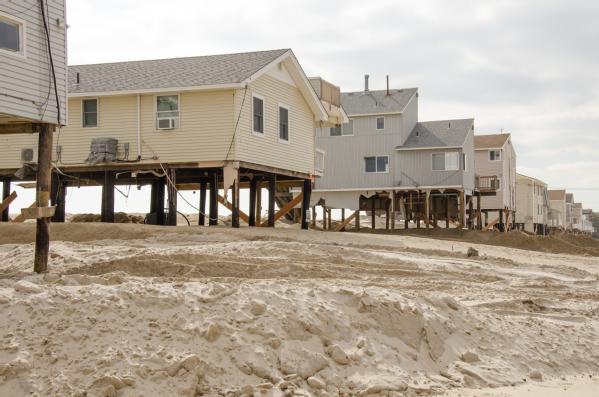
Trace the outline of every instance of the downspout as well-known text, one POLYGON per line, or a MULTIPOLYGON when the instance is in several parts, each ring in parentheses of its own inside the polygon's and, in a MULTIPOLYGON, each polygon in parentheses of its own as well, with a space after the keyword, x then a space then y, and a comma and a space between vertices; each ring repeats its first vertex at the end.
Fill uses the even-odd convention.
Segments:
POLYGON ((137 151, 138 153, 137 160, 140 161, 142 157, 141 140, 141 97, 138 93, 137 98, 137 151))

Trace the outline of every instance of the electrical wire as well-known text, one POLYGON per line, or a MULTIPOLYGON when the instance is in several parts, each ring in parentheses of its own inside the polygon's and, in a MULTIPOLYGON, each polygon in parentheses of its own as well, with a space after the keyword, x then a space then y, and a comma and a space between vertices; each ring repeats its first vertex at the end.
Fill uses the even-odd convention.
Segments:
POLYGON ((225 161, 228 160, 228 157, 232 148, 235 138, 237 132, 240 119, 243 109, 244 105, 247 95, 248 86, 247 83, 244 90, 244 94, 242 102, 237 118, 235 126, 233 135, 226 155, 225 157, 225 161))
POLYGON ((57 112, 57 124, 61 126, 61 111, 60 102, 57 85, 56 76, 53 58, 52 53, 50 35, 48 25, 46 18, 46 11, 44 5, 44 0, 40 0, 40 4, 45 33, 48 47, 48 54, 50 63, 53 85, 54 83, 54 89, 56 102, 57 112))

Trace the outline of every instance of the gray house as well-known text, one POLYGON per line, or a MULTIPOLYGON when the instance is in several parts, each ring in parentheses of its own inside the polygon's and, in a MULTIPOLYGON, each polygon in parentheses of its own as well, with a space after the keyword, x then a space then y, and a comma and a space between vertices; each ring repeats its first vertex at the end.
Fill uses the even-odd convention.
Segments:
MULTIPOLYGON (((22 163, 31 164, 37 160, 36 171, 36 201, 30 208, 23 211, 21 218, 37 219, 37 226, 34 271, 43 273, 46 269, 49 246, 49 223, 55 209, 49 205, 51 179, 52 137, 55 127, 65 124, 66 106, 66 78, 67 74, 66 59, 66 28, 64 0, 42 0, 34 2, 14 1, 0 1, 0 135, 3 141, 17 134, 21 136, 31 136, 35 132, 39 133, 36 147, 31 147, 19 152, 22 163)), ((2 176, 2 200, 0 204, 0 221, 9 221, 9 205, 16 197, 16 193, 11 192, 11 178, 2 176)), ((1 159, 7 154, 2 152, 1 159)))
POLYGON ((409 222, 414 221, 418 227, 423 220, 427 227, 437 226, 439 220, 444 220, 447 228, 452 223, 456 226, 467 226, 466 207, 472 204, 471 198, 475 193, 474 156, 474 119, 418 122, 418 90, 414 88, 403 89, 369 90, 367 75, 364 91, 341 93, 342 106, 349 118, 349 123, 330 128, 317 128, 316 133, 317 164, 322 164, 322 175, 316 180, 312 203, 331 208, 387 212, 393 225, 397 213, 404 221, 404 227, 409 227, 409 222))

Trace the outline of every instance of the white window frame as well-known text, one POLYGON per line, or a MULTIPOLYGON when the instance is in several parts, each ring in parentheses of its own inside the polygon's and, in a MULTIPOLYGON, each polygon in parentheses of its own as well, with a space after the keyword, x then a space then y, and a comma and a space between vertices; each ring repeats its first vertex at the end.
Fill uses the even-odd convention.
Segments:
POLYGON ((367 175, 370 174, 388 174, 390 171, 390 156, 388 155, 370 155, 368 156, 364 156, 363 159, 364 162, 363 173, 367 175), (375 166, 377 170, 377 171, 373 172, 367 172, 366 169, 366 158, 370 158, 372 157, 376 158, 375 159, 375 166), (387 167, 386 171, 378 171, 378 159, 383 157, 387 157, 387 167))
MULTIPOLYGON (((281 103, 279 103, 277 109, 277 129, 278 141, 281 143, 286 144, 290 144, 290 138, 291 134, 290 127, 290 121, 291 109, 288 105, 281 103), (280 122, 280 109, 282 108, 287 110, 287 140, 281 139, 280 122)), ((252 118, 253 120, 253 115, 252 118)))
POLYGON ((158 113, 157 98, 164 96, 177 96, 178 108, 177 125, 172 129, 177 129, 181 128, 181 118, 182 120, 181 113, 182 115, 181 108, 182 108, 181 101, 181 93, 161 93, 154 95, 153 99, 154 103, 154 125, 155 131, 159 132, 164 131, 171 131, 168 129, 158 129, 158 113))
POLYGON ((322 170, 317 170, 315 166, 315 172, 317 172, 324 173, 325 165, 326 151, 322 149, 316 147, 315 152, 322 154, 322 170))
MULTIPOLYGON (((264 96, 252 92, 251 118, 251 131, 254 136, 264 137, 266 132, 266 101, 264 96), (263 109, 262 110, 262 119, 263 123, 262 127, 262 132, 255 131, 254 126, 254 98, 258 98, 258 99, 262 100, 263 109)), ((277 128, 277 134, 278 132, 278 126, 277 128)), ((278 114, 277 117, 278 120, 278 114)))
POLYGON ((491 161, 502 161, 502 151, 499 149, 491 149, 493 150, 488 150, 488 160, 491 161), (492 160, 491 157, 491 152, 495 152, 499 154, 499 158, 498 160, 496 155, 495 157, 496 158, 492 160))
POLYGON ((452 172, 461 171, 461 153, 457 151, 445 151, 443 152, 437 152, 431 153, 431 170, 434 172, 452 172), (434 161, 433 159, 435 154, 443 154, 445 157, 445 162, 444 164, 445 166, 443 170, 438 170, 434 169, 434 161), (454 153, 458 155, 457 169, 447 169, 447 156, 448 154, 452 154, 454 153))
POLYGON ((377 131, 381 131, 385 130, 386 121, 384 116, 377 116, 375 119, 375 126, 377 131), (383 128, 378 128, 378 120, 381 119, 383 120, 383 128))
POLYGON ((82 98, 81 103, 81 127, 85 129, 95 129, 99 128, 100 124, 100 104, 99 97, 91 97, 87 98, 82 98), (84 111, 84 101, 88 101, 89 100, 96 100, 96 109, 97 119, 96 126, 85 126, 84 111))
POLYGON ((22 58, 26 58, 26 51, 27 45, 26 41, 27 37, 26 30, 27 32, 27 24, 23 19, 16 17, 0 12, 0 20, 4 20, 9 22, 14 23, 19 25, 19 37, 20 51, 12 51, 0 48, 0 54, 5 54, 22 58))

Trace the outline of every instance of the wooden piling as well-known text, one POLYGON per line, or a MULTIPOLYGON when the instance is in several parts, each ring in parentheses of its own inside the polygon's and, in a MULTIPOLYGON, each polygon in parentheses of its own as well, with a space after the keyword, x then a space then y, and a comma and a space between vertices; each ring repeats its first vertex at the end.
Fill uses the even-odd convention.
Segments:
MULTIPOLYGON (((39 208, 45 208, 49 207, 50 190, 51 186, 52 154, 52 147, 54 126, 46 124, 39 124, 38 151, 38 165, 36 179, 37 179, 36 188, 36 206, 39 208)), ((47 269, 49 251, 50 227, 50 218, 38 218, 36 221, 36 241, 34 259, 34 272, 39 273, 45 273, 47 269)))
MULTIPOLYGON (((8 198, 11 192, 10 193, 11 183, 11 178, 7 178, 3 180, 3 190, 2 199, 0 202, 3 201, 8 198)), ((3 222, 8 222, 9 220, 9 207, 11 206, 7 206, 0 214, 0 221, 3 222)))
POLYGON ((177 200, 178 196, 176 188, 176 179, 177 181, 176 169, 172 168, 167 169, 168 176, 170 180, 168 183, 168 209, 167 220, 166 224, 170 226, 177 226, 177 200))
POLYGON ((466 210, 465 191, 461 190, 459 194, 460 198, 459 202, 460 214, 460 219, 459 224, 460 222, 460 228, 464 228, 466 224, 466 210))
POLYGON ((430 229, 430 198, 431 198, 430 194, 430 190, 426 190, 425 193, 425 221, 426 229, 430 229))
POLYGON ((375 230, 376 224, 376 217, 375 200, 373 196, 371 199, 371 229, 374 230, 375 230))
POLYGON ((231 213, 231 224, 232 228, 239 228, 240 226, 239 200, 239 182, 236 178, 232 186, 231 202, 232 206, 231 213))
POLYGON ((101 221, 105 223, 114 223, 114 195, 115 179, 115 175, 114 171, 104 170, 104 180, 102 188, 102 200, 101 217, 101 221))
POLYGON ((268 182, 269 199, 268 204, 268 224, 267 222, 268 227, 275 227, 275 206, 276 184, 276 174, 273 174, 270 178, 268 182))
POLYGON ((55 223, 61 223, 65 222, 66 210, 65 204, 66 192, 66 184, 62 183, 58 174, 53 172, 52 176, 51 191, 51 204, 56 207, 54 215, 51 220, 55 223))
POLYGON ((304 179, 302 192, 303 192, 301 211, 301 228, 305 230, 309 229, 308 214, 310 203, 310 199, 312 188, 312 181, 309 179, 304 179))
POLYGON ((218 225, 218 174, 216 171, 211 174, 210 186, 209 207, 209 226, 214 226, 218 225))
POLYGON ((249 197, 249 210, 248 214, 249 220, 248 222, 250 227, 256 227, 256 209, 257 189, 258 181, 256 177, 254 177, 250 180, 249 197))
POLYGON ((205 225, 206 203, 206 198, 207 182, 204 178, 200 182, 200 187, 199 210, 198 225, 203 226, 205 225))

